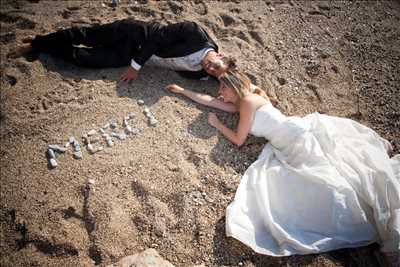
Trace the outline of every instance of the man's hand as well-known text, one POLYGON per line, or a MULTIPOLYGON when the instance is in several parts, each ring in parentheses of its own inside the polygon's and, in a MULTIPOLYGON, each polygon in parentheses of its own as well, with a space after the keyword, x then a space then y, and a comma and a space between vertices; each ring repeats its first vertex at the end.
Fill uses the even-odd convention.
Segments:
POLYGON ((121 81, 127 84, 129 82, 132 80, 136 80, 138 77, 138 71, 131 67, 127 67, 129 68, 121 75, 120 80, 121 81))
POLYGON ((165 89, 173 93, 180 94, 184 91, 184 88, 181 87, 175 84, 171 84, 167 86, 166 85, 165 89))

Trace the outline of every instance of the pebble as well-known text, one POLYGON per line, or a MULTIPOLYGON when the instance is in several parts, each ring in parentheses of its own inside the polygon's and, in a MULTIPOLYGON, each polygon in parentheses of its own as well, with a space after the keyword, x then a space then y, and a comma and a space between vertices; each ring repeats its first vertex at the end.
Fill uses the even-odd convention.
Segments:
POLYGON ((96 143, 100 141, 100 137, 99 136, 95 136, 95 137, 88 139, 89 143, 96 143))
POLYGON ((136 115, 132 112, 128 114, 129 119, 133 119, 135 116, 136 115))
POLYGON ((129 120, 125 119, 123 121, 123 127, 124 127, 128 126, 128 121, 129 120))
POLYGON ((74 137, 72 135, 69 139, 69 143, 71 144, 75 142, 76 141, 74 137))
POLYGON ((80 152, 81 151, 81 147, 80 147, 79 143, 76 143, 74 146, 74 152, 80 152))
POLYGON ((93 129, 91 130, 87 133, 87 136, 91 136, 96 134, 96 130, 93 129))
POLYGON ((87 146, 87 150, 91 153, 93 153, 91 154, 95 153, 95 151, 93 145, 89 143, 87 146))
POLYGON ((65 153, 67 149, 67 148, 59 146, 60 145, 48 145, 48 148, 51 149, 56 152, 61 153, 65 153))
POLYGON ((126 134, 122 133, 114 133, 114 131, 111 135, 114 137, 119 138, 117 139, 122 140, 126 139, 127 135, 126 137, 126 134))
POLYGON ((110 126, 112 129, 116 129, 117 127, 117 123, 114 122, 110 124, 110 126))
POLYGON ((108 136, 106 139, 106 142, 109 147, 113 146, 113 142, 111 137, 108 136))
POLYGON ((150 126, 154 126, 153 127, 157 125, 158 123, 158 121, 153 117, 151 117, 150 116, 149 121, 150 126))
POLYGON ((49 148, 48 147, 47 154, 49 159, 54 159, 56 157, 54 152, 53 149, 49 148))
POLYGON ((105 130, 103 128, 99 128, 99 132, 102 134, 106 133, 105 132, 105 130))
POLYGON ((141 99, 140 99, 137 101, 138 105, 144 105, 145 102, 141 99))
POLYGON ((70 146, 70 142, 68 142, 65 144, 65 148, 68 148, 70 146))
POLYGON ((93 185, 95 184, 95 180, 93 179, 88 179, 88 184, 93 185))
POLYGON ((49 164, 51 167, 52 168, 56 168, 58 165, 55 159, 54 158, 50 158, 49 160, 49 164))
POLYGON ((89 143, 88 137, 85 133, 83 136, 82 134, 82 142, 85 144, 89 143))
POLYGON ((125 128, 125 132, 128 134, 131 134, 132 133, 132 129, 128 124, 125 128))
POLYGON ((73 153, 73 157, 76 159, 82 159, 82 152, 80 151, 74 151, 73 153))
POLYGON ((103 127, 104 130, 108 128, 109 126, 110 128, 110 123, 106 123, 107 124, 103 125, 102 129, 103 127))
POLYGON ((147 114, 150 113, 150 109, 147 107, 145 107, 143 111, 145 113, 143 114, 147 114))
POLYGON ((131 130, 131 134, 136 135, 140 133, 141 133, 141 129, 136 128, 132 128, 131 130))

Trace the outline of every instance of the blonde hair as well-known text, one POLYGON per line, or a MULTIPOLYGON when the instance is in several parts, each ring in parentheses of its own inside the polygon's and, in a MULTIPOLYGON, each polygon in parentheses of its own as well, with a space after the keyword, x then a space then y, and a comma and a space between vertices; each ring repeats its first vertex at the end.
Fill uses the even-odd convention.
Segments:
POLYGON ((220 76, 219 77, 219 81, 226 86, 232 89, 237 95, 241 99, 249 93, 253 93, 259 95, 264 98, 271 101, 273 104, 277 104, 277 100, 273 97, 268 95, 265 91, 260 88, 256 86, 252 87, 251 82, 248 76, 236 69, 230 69, 220 76))

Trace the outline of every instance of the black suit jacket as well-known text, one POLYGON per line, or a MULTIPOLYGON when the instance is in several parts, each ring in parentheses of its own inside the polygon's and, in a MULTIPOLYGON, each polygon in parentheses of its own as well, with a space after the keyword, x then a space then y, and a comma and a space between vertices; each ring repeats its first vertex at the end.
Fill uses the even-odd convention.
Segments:
MULTIPOLYGON (((144 29, 143 40, 135 40, 137 43, 137 49, 133 56, 134 61, 140 65, 144 65, 147 60, 153 55, 165 58, 178 57, 182 57, 193 53, 205 48, 211 48, 218 52, 218 46, 211 38, 206 31, 194 22, 187 21, 168 25, 163 25, 156 22, 152 22, 143 24, 144 29)), ((195 72, 191 71, 178 71, 178 73, 187 78, 198 79, 209 76, 204 70, 195 72)))

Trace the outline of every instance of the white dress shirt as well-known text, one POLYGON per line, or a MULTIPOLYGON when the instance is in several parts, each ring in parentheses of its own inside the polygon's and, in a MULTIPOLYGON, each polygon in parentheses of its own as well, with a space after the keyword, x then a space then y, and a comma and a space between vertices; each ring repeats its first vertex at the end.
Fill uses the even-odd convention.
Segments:
MULTIPOLYGON (((146 63, 151 66, 156 66, 174 70, 177 71, 199 71, 202 69, 201 62, 206 55, 210 51, 215 49, 209 48, 205 48, 201 50, 183 57, 167 58, 162 58, 155 55, 152 55, 146 63)), ((131 65, 136 71, 140 70, 142 66, 138 64, 132 59, 131 61, 131 65)))

